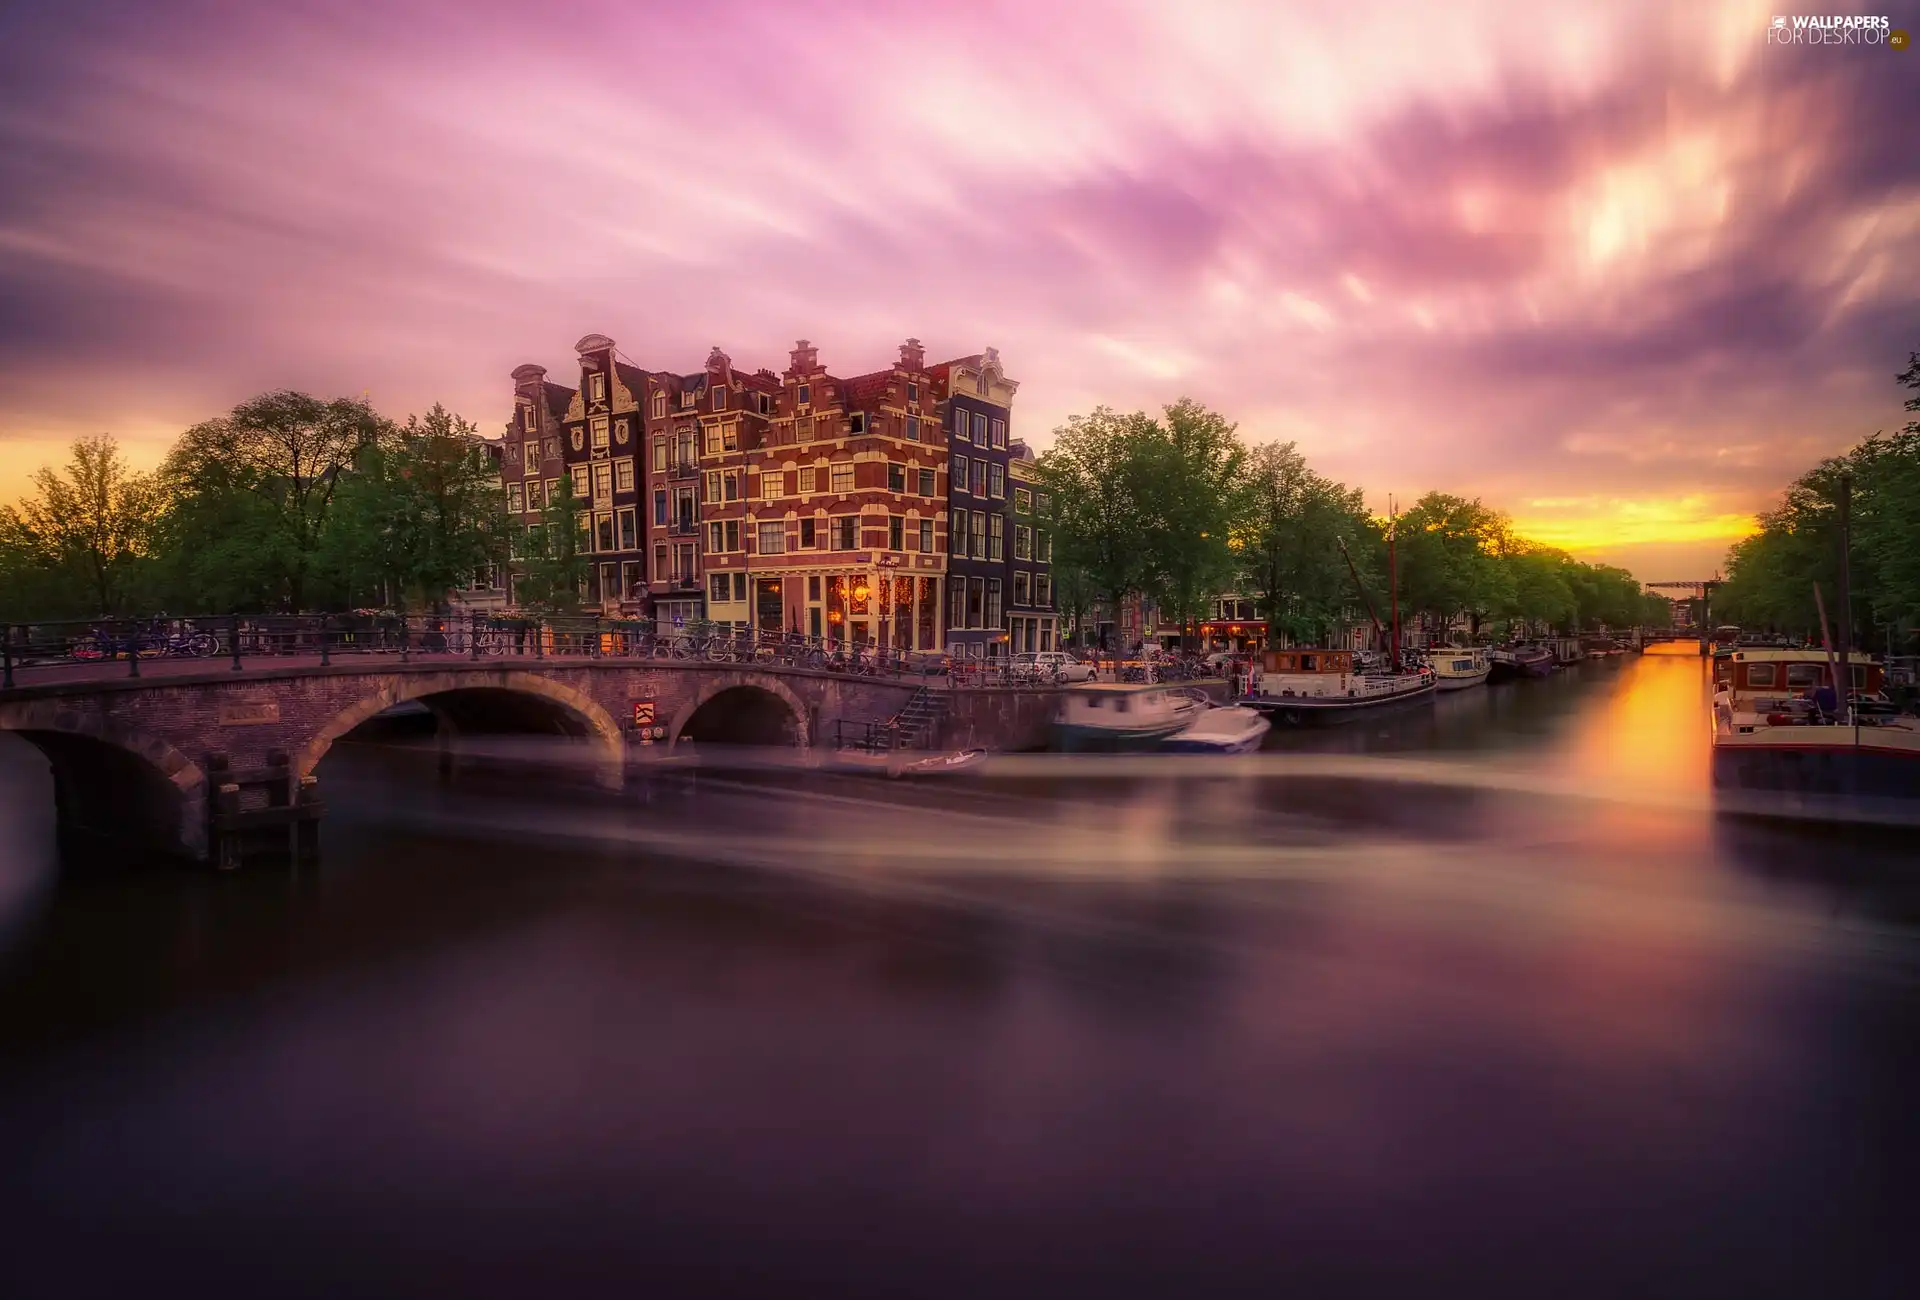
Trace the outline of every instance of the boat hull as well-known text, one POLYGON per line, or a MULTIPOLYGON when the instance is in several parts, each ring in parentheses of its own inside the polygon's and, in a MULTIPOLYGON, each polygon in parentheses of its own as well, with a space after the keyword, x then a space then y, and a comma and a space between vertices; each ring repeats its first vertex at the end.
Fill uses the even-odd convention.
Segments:
POLYGON ((1904 801, 1920 812, 1920 745, 1875 745, 1870 738, 1860 743, 1848 743, 1857 730, 1849 727, 1821 729, 1835 734, 1832 740, 1741 742, 1715 737, 1712 759, 1715 790, 1753 794, 1904 801))
POLYGON ((1053 746, 1056 751, 1066 753, 1096 753, 1139 752, 1156 748, 1161 741, 1190 725, 1191 718, 1183 718, 1166 723, 1137 728, 1094 727, 1056 722, 1053 731, 1053 746))
POLYGON ((1442 693, 1467 689, 1484 684, 1490 679, 1491 666, 1476 673, 1460 675, 1438 675, 1435 688, 1442 693))
POLYGON ((1264 713, 1276 726, 1295 727, 1316 727, 1342 725, 1354 720, 1431 702, 1437 692, 1434 683, 1429 682, 1392 692, 1363 697, 1272 697, 1248 696, 1235 703, 1264 713))

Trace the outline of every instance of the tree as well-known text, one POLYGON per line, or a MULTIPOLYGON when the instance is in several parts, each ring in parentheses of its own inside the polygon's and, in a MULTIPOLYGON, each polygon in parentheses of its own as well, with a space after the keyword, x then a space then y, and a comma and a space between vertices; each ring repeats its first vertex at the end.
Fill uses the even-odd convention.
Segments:
POLYGON ((1144 590, 1183 630, 1206 615, 1210 600, 1232 584, 1236 562, 1229 541, 1244 509, 1246 449, 1238 440, 1234 424, 1200 404, 1185 398, 1164 409, 1164 422, 1148 421, 1136 426, 1142 435, 1131 449, 1144 460, 1138 468, 1142 514, 1140 540, 1147 563, 1144 590))
POLYGON ((177 556, 176 580, 198 590, 218 593, 227 604, 306 609, 318 557, 340 482, 363 453, 391 434, 391 427, 364 401, 342 398, 327 402, 299 392, 266 393, 238 405, 227 415, 187 429, 162 467, 161 480, 169 499, 164 531, 177 556))
POLYGON ((1496 548, 1507 544, 1509 530, 1504 517, 1475 500, 1430 491, 1398 518, 1396 535, 1403 608, 1422 614, 1443 630, 1463 613, 1477 618, 1510 602, 1504 582, 1504 572, 1495 557, 1496 548))
POLYGON ((582 544, 587 516, 581 512, 579 499, 573 495, 570 476, 563 474, 558 481, 556 494, 546 500, 540 524, 528 526, 521 535, 518 548, 522 557, 522 573, 518 583, 521 604, 551 612, 569 612, 578 609, 581 589, 587 578, 587 561, 582 544))
POLYGON ((486 455, 474 425, 436 404, 424 419, 410 415, 406 426, 364 447, 352 473, 342 477, 331 523, 321 538, 322 570, 346 591, 362 590, 372 583, 396 595, 408 593, 439 610, 448 591, 465 582, 476 569, 505 558, 509 524, 497 471, 486 455))
POLYGON ((130 471, 110 434, 76 440, 63 473, 44 466, 32 478, 34 493, 16 508, 0 506, 0 543, 17 592, 35 591, 31 599, 41 608, 53 608, 58 612, 79 612, 59 588, 74 585, 85 593, 89 613, 105 615, 123 612, 132 582, 149 552, 154 532, 156 497, 152 476, 130 471))
POLYGON ((1362 491, 1326 479, 1309 468, 1293 442, 1255 447, 1244 462, 1243 514, 1234 539, 1239 590, 1253 596, 1272 636, 1283 635, 1307 644, 1323 643, 1348 609, 1384 589, 1374 562, 1381 535, 1366 510, 1362 491), (1344 542, 1365 590, 1357 590, 1341 549, 1344 542))
POLYGON ((1162 458, 1156 445, 1161 435, 1143 412, 1123 415, 1101 406, 1088 416, 1071 416, 1067 425, 1056 431, 1056 443, 1037 461, 1037 476, 1050 492, 1057 529, 1054 542, 1055 567, 1081 574, 1094 599, 1116 613, 1128 597, 1139 594, 1154 573, 1142 539, 1147 530, 1156 489, 1149 479, 1162 458))

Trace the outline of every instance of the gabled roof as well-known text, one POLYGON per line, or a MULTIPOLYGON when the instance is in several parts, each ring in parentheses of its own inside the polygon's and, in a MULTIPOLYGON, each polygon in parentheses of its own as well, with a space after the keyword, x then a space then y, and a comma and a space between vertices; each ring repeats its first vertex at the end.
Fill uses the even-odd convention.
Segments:
POLYGON ((875 403, 884 396, 889 385, 894 379, 894 371, 888 370, 855 377, 842 385, 847 407, 852 408, 875 403))
POLYGON ((555 419, 564 419, 577 390, 551 381, 544 381, 542 387, 548 411, 555 419))

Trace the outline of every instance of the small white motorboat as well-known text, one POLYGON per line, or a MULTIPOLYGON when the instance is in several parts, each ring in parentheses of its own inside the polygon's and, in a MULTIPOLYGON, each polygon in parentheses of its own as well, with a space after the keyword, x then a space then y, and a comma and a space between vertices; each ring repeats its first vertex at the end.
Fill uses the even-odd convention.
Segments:
POLYGON ((1240 754, 1256 751, 1272 725, 1258 712, 1249 708, 1230 706, 1206 709, 1191 725, 1161 740, 1157 748, 1163 752, 1190 753, 1240 754))

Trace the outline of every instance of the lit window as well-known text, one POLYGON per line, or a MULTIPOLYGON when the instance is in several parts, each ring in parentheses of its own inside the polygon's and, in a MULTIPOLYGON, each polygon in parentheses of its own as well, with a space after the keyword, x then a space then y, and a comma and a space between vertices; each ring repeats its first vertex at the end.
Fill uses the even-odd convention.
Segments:
POLYGON ((604 400, 605 392, 605 378, 603 374, 594 373, 589 378, 591 400, 598 401, 604 400))
POLYGON ((785 495, 785 476, 783 471, 763 471, 760 477, 761 499, 777 499, 785 495))
POLYGON ((589 478, 589 470, 587 466, 573 466, 571 470, 572 490, 574 496, 584 501, 588 498, 590 489, 589 478))

